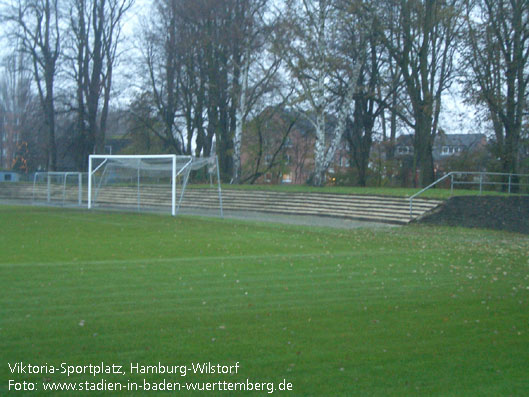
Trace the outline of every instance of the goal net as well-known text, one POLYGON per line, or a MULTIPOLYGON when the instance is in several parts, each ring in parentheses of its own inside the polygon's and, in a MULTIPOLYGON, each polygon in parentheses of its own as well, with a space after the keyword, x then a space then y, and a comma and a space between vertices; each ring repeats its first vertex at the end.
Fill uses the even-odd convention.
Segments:
POLYGON ((37 204, 42 203, 46 204, 63 205, 76 205, 81 206, 86 197, 86 192, 82 190, 86 182, 86 173, 74 172, 36 172, 33 179, 32 194, 32 203, 37 204))
POLYGON ((138 211, 155 210, 169 211, 174 216, 183 208, 189 209, 196 208, 206 208, 219 213, 222 217, 222 200, 217 157, 199 158, 189 156, 167 155, 89 155, 88 194, 88 208, 98 207, 138 209, 138 211), (195 182, 192 187, 190 182, 195 182), (212 185, 215 180, 216 186, 212 185))

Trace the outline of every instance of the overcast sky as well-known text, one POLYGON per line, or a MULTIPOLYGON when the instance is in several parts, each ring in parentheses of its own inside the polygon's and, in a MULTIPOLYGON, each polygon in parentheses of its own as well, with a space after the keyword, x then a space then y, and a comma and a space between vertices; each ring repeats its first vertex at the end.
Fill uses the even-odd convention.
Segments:
MULTIPOLYGON (((121 94, 116 100, 122 105, 128 103, 137 83, 134 68, 131 59, 138 55, 134 47, 135 36, 139 34, 141 21, 147 17, 152 0, 136 0, 124 21, 123 28, 123 45, 124 55, 116 69, 114 91, 121 94)), ((464 104, 458 91, 456 83, 449 92, 445 93, 443 99, 440 126, 446 133, 487 133, 480 124, 475 114, 475 109, 464 104)), ((13 50, 10 46, 8 38, 6 36, 5 26, 0 26, 0 55, 2 58, 13 50)), ((11 0, 0 0, 0 7, 5 7, 11 0)))

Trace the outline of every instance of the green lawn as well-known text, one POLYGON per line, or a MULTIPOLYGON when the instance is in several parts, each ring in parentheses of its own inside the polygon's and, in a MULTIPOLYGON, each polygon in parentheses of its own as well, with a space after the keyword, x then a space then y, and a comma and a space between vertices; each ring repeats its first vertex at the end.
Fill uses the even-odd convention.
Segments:
MULTIPOLYGON (((400 228, 345 230, 280 225, 216 219, 97 212, 45 208, 1 206, 0 219, 0 396, 8 393, 9 380, 36 382, 39 392, 27 395, 42 395, 43 382, 138 382, 190 382, 273 382, 275 394, 280 381, 292 382, 295 396, 413 395, 474 396, 524 395, 529 388, 529 238, 521 235, 472 229, 410 226, 400 228), (130 373, 130 363, 159 364, 184 365, 207 362, 241 366, 236 374, 143 375, 130 373), (104 364, 124 365, 125 375, 12 374, 8 365, 17 362, 46 366, 104 364)), ((243 395, 235 392, 181 393, 185 395, 243 395)), ((71 392, 60 392, 56 395, 79 395, 71 392)))

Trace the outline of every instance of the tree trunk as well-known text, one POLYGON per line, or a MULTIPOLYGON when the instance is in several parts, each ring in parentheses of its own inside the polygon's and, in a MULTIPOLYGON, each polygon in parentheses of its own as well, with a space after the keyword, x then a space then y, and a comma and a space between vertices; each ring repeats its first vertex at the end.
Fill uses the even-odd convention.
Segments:
POLYGON ((233 163, 233 183, 240 184, 241 172, 241 154, 242 136, 244 120, 246 112, 246 92, 248 87, 249 59, 249 54, 247 51, 245 58, 242 73, 240 73, 238 86, 239 90, 238 102, 236 112, 236 124, 234 138, 233 163))
POLYGON ((54 61, 48 61, 48 65, 45 71, 45 79, 46 93, 44 106, 45 112, 48 140, 47 144, 48 158, 47 171, 55 171, 57 168, 57 151, 55 135, 55 118, 54 95, 54 84, 55 70, 54 61), (50 64, 53 62, 53 65, 50 64))
MULTIPOLYGON (((433 154, 433 135, 431 132, 431 118, 423 115, 422 117, 417 117, 417 127, 415 131, 414 146, 414 156, 416 156, 416 163, 420 172, 419 183, 421 187, 425 187, 435 181, 433 154)), ((416 175, 414 175, 414 180, 416 179, 416 175)))

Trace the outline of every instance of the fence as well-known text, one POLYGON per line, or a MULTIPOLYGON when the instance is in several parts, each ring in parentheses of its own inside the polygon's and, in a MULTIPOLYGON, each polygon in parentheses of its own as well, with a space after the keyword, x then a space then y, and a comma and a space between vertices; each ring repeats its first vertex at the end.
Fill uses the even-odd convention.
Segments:
POLYGON ((446 180, 450 179, 450 191, 453 195, 455 186, 460 185, 470 187, 477 185, 480 196, 483 192, 485 187, 489 186, 496 187, 501 187, 500 191, 510 194, 515 190, 523 192, 523 187, 529 187, 529 174, 491 173, 493 172, 461 172, 457 171, 448 173, 431 184, 413 195, 409 198, 410 206, 410 218, 412 218, 413 208, 413 199, 435 186, 446 180))
POLYGON ((460 185, 470 187, 477 186, 480 194, 482 193, 487 186, 500 187, 500 190, 509 194, 514 192, 519 193, 525 192, 524 187, 529 187, 529 174, 513 174, 503 173, 481 172, 450 172, 450 185, 451 193, 453 193, 455 185, 460 185))

